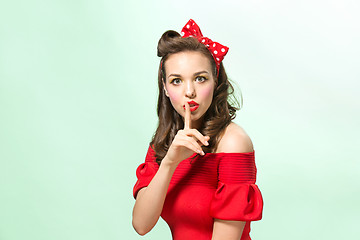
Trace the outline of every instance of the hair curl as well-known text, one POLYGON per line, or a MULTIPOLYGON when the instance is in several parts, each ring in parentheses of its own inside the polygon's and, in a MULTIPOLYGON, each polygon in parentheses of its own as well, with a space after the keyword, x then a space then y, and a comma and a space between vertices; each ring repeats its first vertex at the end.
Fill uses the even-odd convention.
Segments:
MULTIPOLYGON (((236 111, 241 109, 238 107, 234 107, 228 99, 234 93, 234 89, 228 78, 222 63, 220 65, 218 77, 216 79, 217 73, 216 64, 210 52, 204 44, 200 43, 197 39, 192 37, 183 38, 177 31, 169 30, 162 35, 158 43, 157 52, 158 57, 162 58, 159 65, 158 76, 158 83, 159 91, 157 109, 157 114, 159 118, 157 129, 152 137, 150 145, 156 153, 156 161, 159 165, 165 156, 175 136, 179 130, 184 128, 184 124, 182 116, 174 109, 168 97, 165 95, 163 83, 165 83, 165 63, 168 57, 172 54, 185 51, 196 51, 201 53, 209 59, 213 70, 213 74, 216 84, 211 105, 204 116, 204 123, 199 132, 205 136, 210 136, 209 146, 203 146, 203 151, 207 153, 211 153, 216 151, 218 144, 226 128, 236 116, 236 111)), ((237 99, 234 98, 236 104, 238 105, 237 99)))

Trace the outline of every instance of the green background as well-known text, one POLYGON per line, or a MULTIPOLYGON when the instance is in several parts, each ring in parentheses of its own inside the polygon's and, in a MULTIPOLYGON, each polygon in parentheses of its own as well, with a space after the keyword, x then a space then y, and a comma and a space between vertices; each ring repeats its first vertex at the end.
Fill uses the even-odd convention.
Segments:
POLYGON ((360 75, 359 65, 360 43, 359 15, 360 5, 358 1, 281 0, 267 1, 142 1, 86 0, 24 1, 15 0, 0 2, 0 240, 60 240, 171 239, 171 233, 162 219, 145 237, 138 236, 131 226, 131 214, 133 205, 132 188, 136 180, 135 168, 144 161, 149 142, 156 127, 157 71, 159 60, 156 55, 157 42, 163 32, 170 29, 179 31, 191 17, 197 22, 205 36, 231 47, 223 62, 229 76, 235 83, 238 96, 242 93, 243 107, 238 113, 235 122, 244 128, 253 141, 258 171, 257 183, 264 197, 263 220, 252 223, 251 235, 253 239, 357 239, 360 233, 358 222, 360 211, 359 171, 360 75))

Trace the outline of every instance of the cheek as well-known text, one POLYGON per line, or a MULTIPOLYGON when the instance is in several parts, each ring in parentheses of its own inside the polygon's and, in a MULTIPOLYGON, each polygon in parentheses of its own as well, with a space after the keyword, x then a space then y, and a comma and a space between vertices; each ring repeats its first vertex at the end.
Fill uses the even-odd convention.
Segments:
POLYGON ((211 101, 211 99, 213 94, 214 88, 211 86, 203 88, 199 91, 199 96, 204 99, 210 98, 211 101))
POLYGON ((173 91, 168 91, 169 97, 172 103, 176 103, 179 102, 181 98, 180 97, 178 93, 173 91))

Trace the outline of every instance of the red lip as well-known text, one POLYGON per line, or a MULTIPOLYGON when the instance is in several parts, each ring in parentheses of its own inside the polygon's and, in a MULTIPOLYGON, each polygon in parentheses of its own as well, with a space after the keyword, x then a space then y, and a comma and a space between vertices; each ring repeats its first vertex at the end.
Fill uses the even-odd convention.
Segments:
POLYGON ((194 101, 189 101, 191 102, 187 102, 191 105, 191 104, 196 105, 200 105, 194 101))
MULTIPOLYGON (((194 106, 199 105, 199 104, 194 101, 191 101, 187 103, 190 105, 196 105, 194 106)), ((186 106, 184 105, 183 105, 184 107, 186 106)))
MULTIPOLYGON (((194 101, 192 101, 188 102, 189 105, 193 105, 195 106, 190 106, 190 110, 193 112, 194 111, 199 107, 199 104, 194 101)), ((184 110, 185 109, 185 105, 183 105, 184 110)))

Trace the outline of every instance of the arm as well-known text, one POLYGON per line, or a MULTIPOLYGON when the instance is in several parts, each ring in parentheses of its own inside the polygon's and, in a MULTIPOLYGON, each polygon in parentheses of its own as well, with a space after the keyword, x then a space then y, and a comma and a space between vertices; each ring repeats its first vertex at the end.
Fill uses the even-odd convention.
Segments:
POLYGON ((246 222, 244 221, 234 221, 226 220, 214 219, 214 224, 213 231, 212 240, 238 240, 240 239, 246 222))
POLYGON ((189 104, 186 102, 186 109, 184 129, 178 131, 172 142, 166 155, 163 159, 158 170, 151 181, 148 186, 140 190, 137 195, 133 211, 133 218, 132 223, 134 228, 140 235, 144 235, 154 227, 160 217, 171 178, 176 168, 181 161, 191 156, 195 152, 200 153, 202 150, 201 145, 207 145, 209 138, 204 136, 196 129, 191 129, 191 113, 189 104))
MULTIPOLYGON (((253 145, 251 140, 244 130, 236 124, 232 124, 232 125, 228 127, 226 131, 219 144, 218 152, 222 152, 249 152, 253 151, 253 145)), ((223 220, 214 218, 214 220, 212 240, 238 240, 241 238, 246 221, 241 221, 223 220)))
POLYGON ((136 201, 133 210, 133 215, 132 224, 137 233, 141 235, 145 235, 148 232, 154 227, 158 220, 160 216, 163 206, 168 188, 171 178, 176 168, 174 165, 166 164, 166 161, 163 161, 154 177, 148 186, 141 189, 138 193, 136 197, 136 201))

